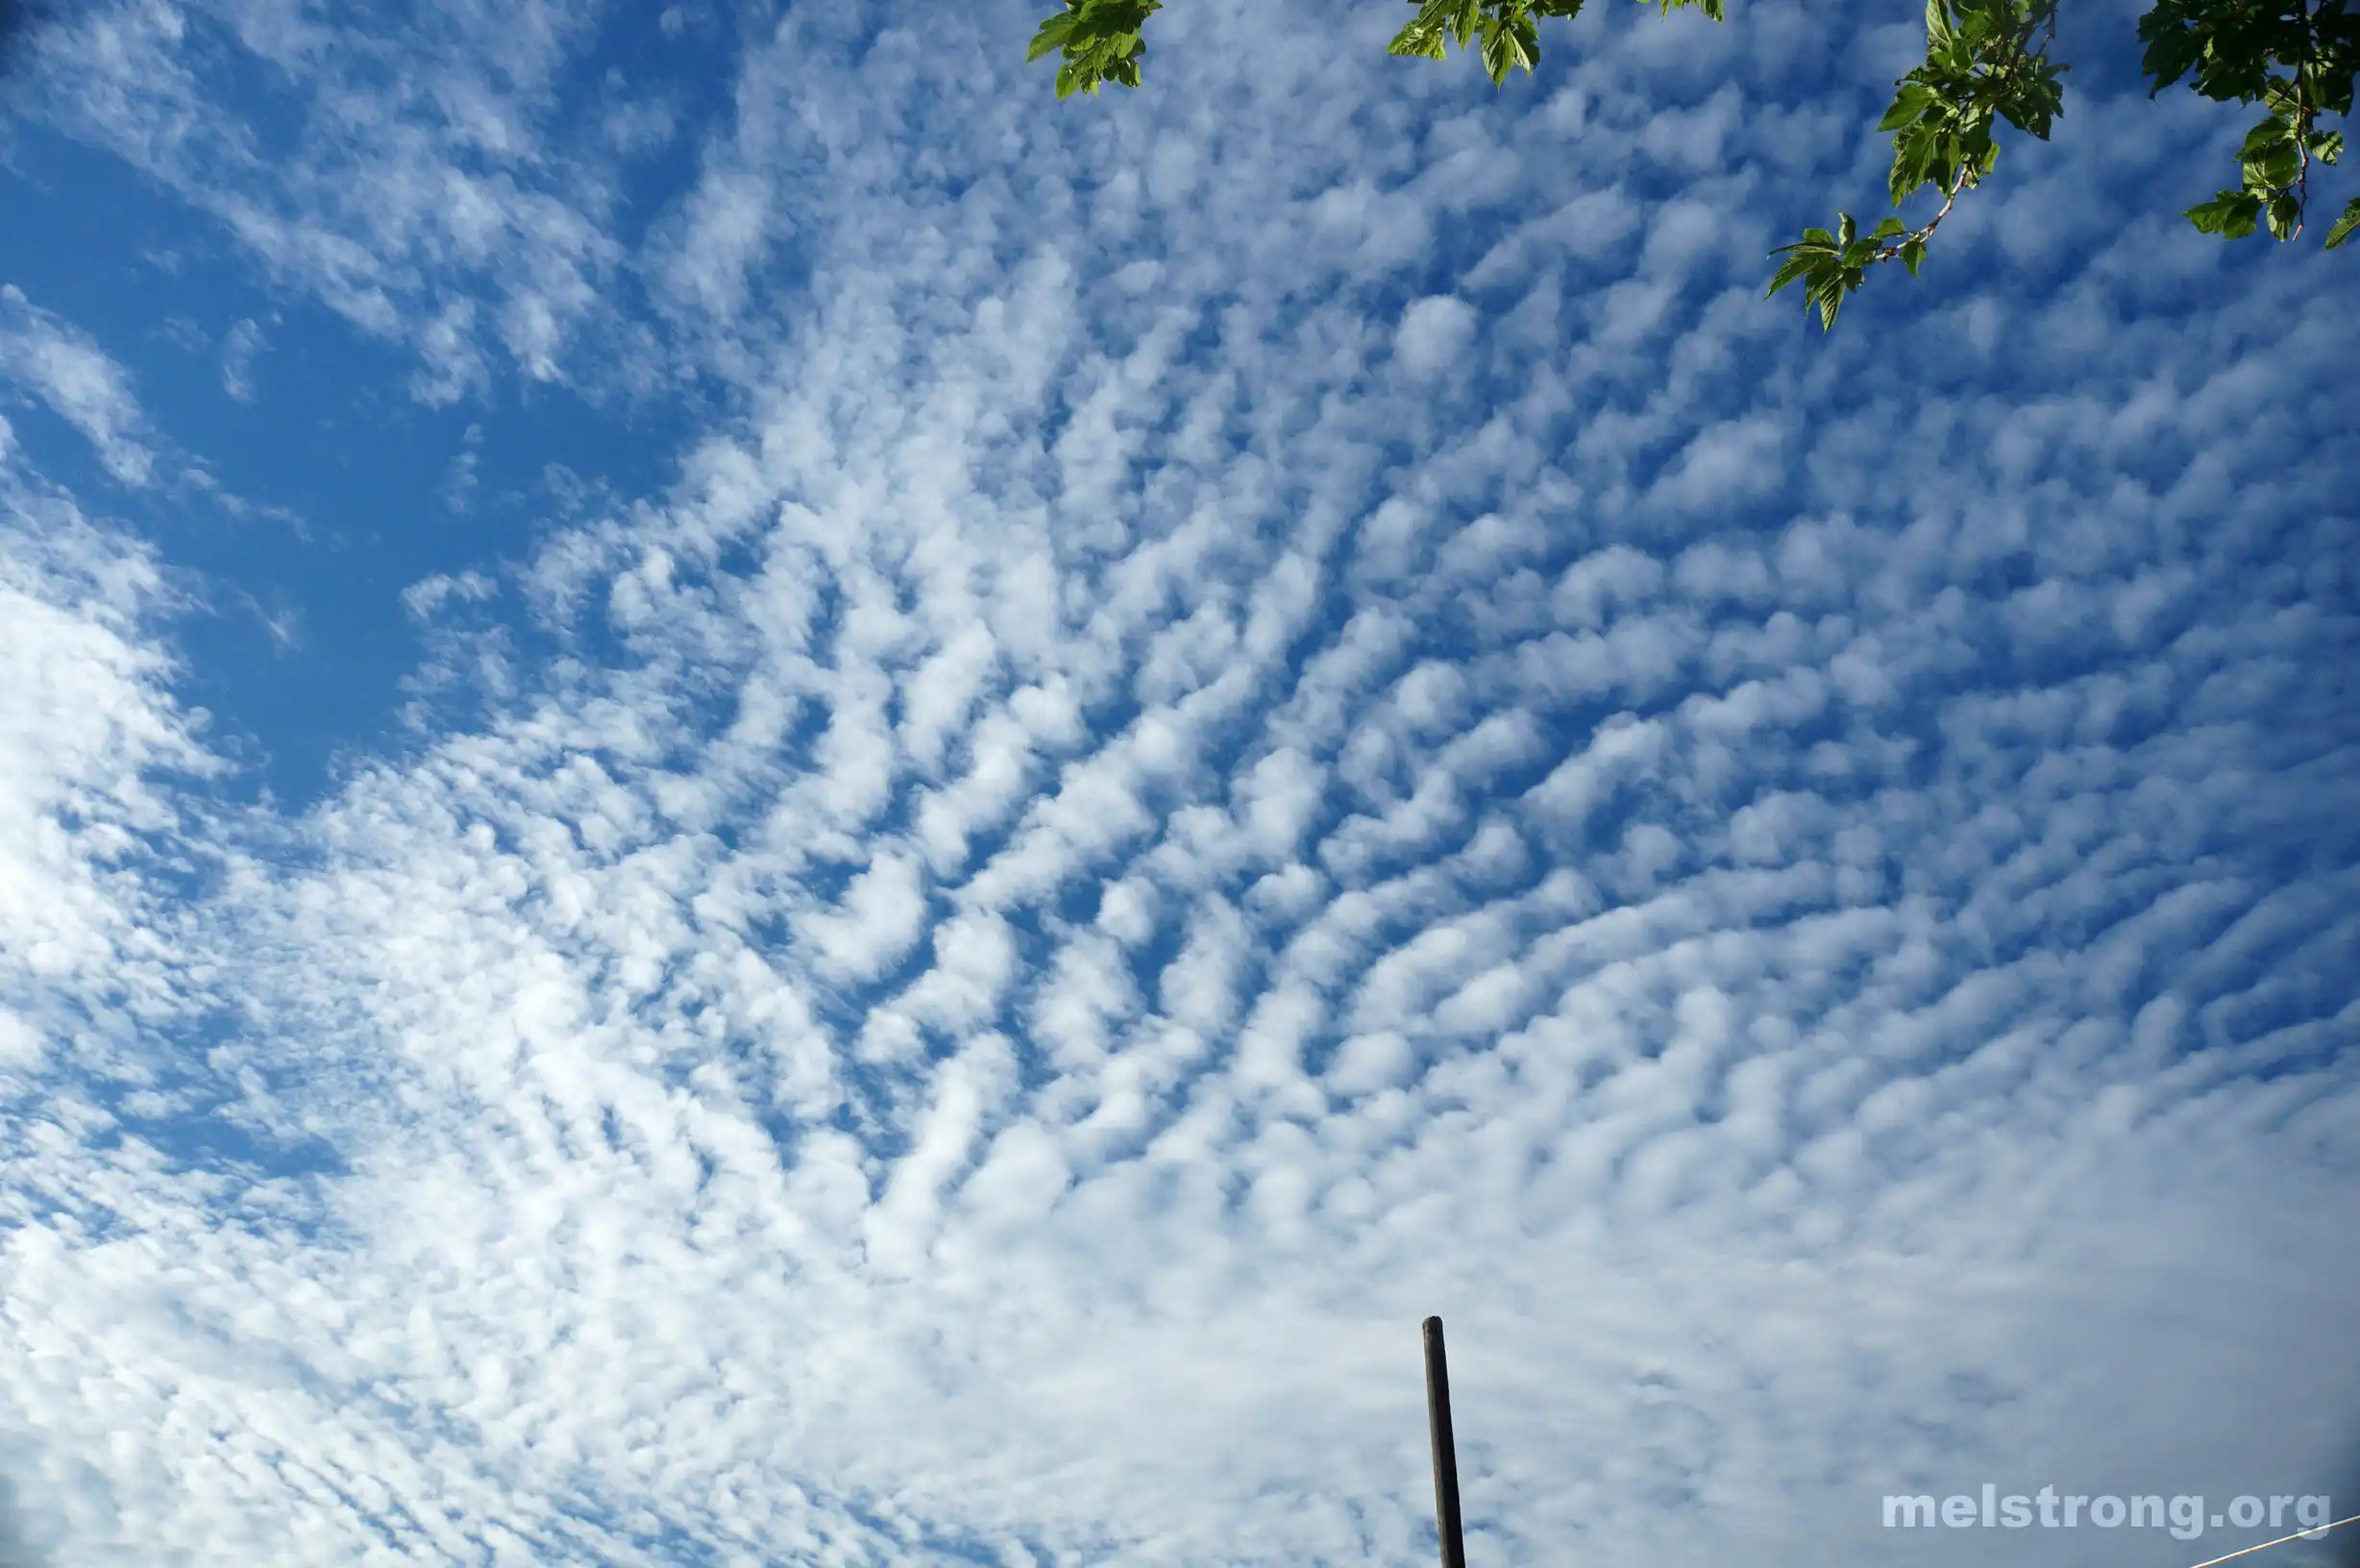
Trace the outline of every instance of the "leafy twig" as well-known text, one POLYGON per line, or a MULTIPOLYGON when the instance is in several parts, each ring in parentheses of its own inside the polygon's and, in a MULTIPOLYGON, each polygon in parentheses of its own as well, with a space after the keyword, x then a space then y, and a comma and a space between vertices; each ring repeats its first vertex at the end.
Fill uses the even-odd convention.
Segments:
POLYGON ((1996 165, 1995 117, 2044 140, 2063 102, 2059 76, 2071 66, 2051 66, 2046 51, 2032 51, 2033 33, 2045 27, 2053 43, 2057 0, 1927 0, 1928 61, 1896 83, 1897 94, 1877 129, 1895 133, 1895 156, 1888 185, 1894 207, 1929 184, 1944 193, 1942 208, 1917 231, 1889 216, 1869 236, 1857 236, 1851 214, 1839 213, 1839 231, 1807 230, 1802 240, 1770 253, 1785 256, 1764 298, 1800 280, 1806 283, 1807 300, 1830 330, 1845 297, 1863 283, 1867 267, 1899 257, 1915 276, 1929 239, 1962 192, 1978 184, 1996 165))

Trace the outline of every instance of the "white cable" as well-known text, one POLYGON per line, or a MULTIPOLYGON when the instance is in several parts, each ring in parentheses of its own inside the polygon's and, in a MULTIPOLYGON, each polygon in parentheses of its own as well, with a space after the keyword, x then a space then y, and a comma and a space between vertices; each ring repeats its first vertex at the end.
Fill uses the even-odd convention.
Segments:
POLYGON ((2263 1542, 2193 1566, 2193 1568, 2209 1568, 2267 1548, 2300 1538, 2315 1538, 2332 1530, 2360 1520, 2360 1514, 2355 1514, 2313 1530, 2300 1531, 2274 1540, 2263 1542))

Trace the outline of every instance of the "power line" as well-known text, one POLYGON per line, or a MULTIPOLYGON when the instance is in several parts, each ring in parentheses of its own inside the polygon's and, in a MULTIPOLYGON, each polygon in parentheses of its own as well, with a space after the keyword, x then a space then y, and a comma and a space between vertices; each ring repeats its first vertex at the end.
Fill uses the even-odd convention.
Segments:
POLYGON ((2193 1568, 2215 1568, 2215 1566, 2267 1548, 2300 1538, 2316 1538, 2340 1526, 2360 1521, 2360 1514, 2355 1514, 2313 1530, 2300 1531, 2274 1540, 2263 1542, 2193 1566, 2193 1568))

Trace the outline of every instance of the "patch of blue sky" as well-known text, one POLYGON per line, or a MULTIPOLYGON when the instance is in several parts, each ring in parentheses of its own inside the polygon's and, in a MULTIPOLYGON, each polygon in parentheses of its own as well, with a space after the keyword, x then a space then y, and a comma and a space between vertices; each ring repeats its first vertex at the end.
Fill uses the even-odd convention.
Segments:
MULTIPOLYGON (((249 761, 229 788, 298 811, 335 784, 339 753, 379 744, 422 656, 417 625, 402 591, 428 578, 499 577, 522 561, 566 500, 596 484, 632 495, 661 489, 685 422, 662 404, 597 406, 511 383, 474 408, 423 405, 402 390, 411 358, 309 301, 275 296, 220 240, 126 166, 35 127, 19 134, 11 211, 40 240, 12 274, 37 302, 52 301, 124 369, 154 429, 172 447, 153 486, 109 485, 89 446, 38 408, 23 421, 40 464, 157 539, 202 610, 178 620, 172 631, 186 659, 185 699, 215 716, 215 743, 249 761), (111 270, 74 265, 76 256, 119 257, 111 270), (211 482, 190 483, 190 453, 211 482)), ((529 653, 554 648, 525 616, 505 617, 529 653)), ((613 655, 611 633, 596 623, 585 632, 593 649, 613 655)))

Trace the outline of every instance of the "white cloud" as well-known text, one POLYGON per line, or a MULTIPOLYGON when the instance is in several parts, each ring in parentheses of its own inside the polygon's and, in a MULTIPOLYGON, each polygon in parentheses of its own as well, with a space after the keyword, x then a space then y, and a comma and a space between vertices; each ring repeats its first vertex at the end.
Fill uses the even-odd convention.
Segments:
POLYGON ((0 286, 0 373, 38 397, 89 442, 109 475, 125 485, 139 486, 150 481, 156 456, 144 439, 145 422, 128 373, 86 333, 32 304, 14 284, 0 286))
POLYGON ((160 774, 208 774, 216 769, 166 690, 173 664, 149 639, 145 623, 168 599, 153 553, 95 528, 25 473, 10 472, 0 482, 0 648, 10 677, 0 688, 0 772, 11 782, 0 797, 0 953, 7 954, 9 1006, 36 1009, 12 1033, 12 1056, 63 1042, 38 1001, 45 993, 94 999, 111 993, 132 1016, 173 1000, 172 942, 157 920, 139 868, 151 856, 150 837, 169 834, 179 818, 160 774))
MULTIPOLYGON (((990 17, 799 12, 747 45, 732 126, 698 146, 706 184, 636 262, 668 295, 665 350, 745 398, 687 444, 677 489, 541 529, 514 579, 562 657, 513 665, 486 714, 376 754, 300 818, 207 817, 166 775, 210 768, 167 688, 156 555, 77 526, 29 478, 9 550, 0 794, 10 1158, 0 1164, 0 1445, 31 1533, 95 1561, 922 1560, 1415 1561, 1428 1548, 1415 1320, 1448 1317, 1476 1559, 1867 1556, 1879 1492, 2005 1481, 2225 1491, 2305 1486, 2360 1391, 2341 1362, 2355 1278, 2339 1226, 2354 1169, 2354 736, 2334 676, 2351 639, 2348 462, 2328 440, 2351 329, 2249 283, 2063 367, 2028 342, 2005 382, 1758 327, 1732 189, 1765 102, 1738 42, 1634 31, 1576 56, 1574 98, 1512 98, 1364 51, 1307 63, 1269 7, 1176 8, 1159 90, 1073 110, 1023 95, 990 17), (1414 318, 1491 332, 1485 270, 1570 306, 1427 386, 1367 374, 1414 318), (2212 378, 2203 357, 2269 321, 2284 376, 2212 378), (1393 311, 1403 268, 1465 291, 1393 311), (680 247, 734 222, 708 273, 680 247), (1714 166, 1663 203, 1640 180, 1714 166)), ((623 263, 543 202, 595 194, 539 128, 577 25, 555 12, 430 18, 415 88, 363 89, 356 41, 263 8, 234 13, 242 45, 354 110, 355 140, 280 173, 247 167, 160 12, 105 12, 77 35, 93 126, 338 308, 420 352, 433 397, 556 370, 623 263), (381 215, 306 181, 385 177, 381 215)), ((502 606, 489 562, 413 582, 411 615, 502 606)))
POLYGON ((222 383, 225 394, 239 403, 251 403, 255 394, 253 371, 255 358, 267 346, 261 328, 252 318, 241 318, 231 329, 224 341, 221 359, 222 383))
POLYGON ((1414 378, 1433 377, 1459 360, 1464 354, 1477 327, 1474 309, 1460 300, 1443 295, 1415 300, 1403 313, 1395 337, 1395 357, 1414 378))
MULTIPOLYGON (((599 311, 597 287, 620 252, 596 220, 606 200, 604 171, 547 155, 555 83, 596 18, 562 6, 486 12, 458 7, 402 36, 312 21, 270 4, 202 7, 134 2, 87 7, 42 33, 26 108, 60 130, 117 155, 209 216, 277 279, 290 282, 365 331, 408 341, 427 362, 412 390, 427 403, 443 403, 481 388, 494 344, 525 377, 558 379, 558 356, 599 311), (234 54, 276 78, 304 125, 279 148, 235 95, 234 54), (455 286, 483 289, 487 307, 446 296, 455 286), (387 72, 371 63, 403 53, 405 67, 387 72)), ((592 366, 585 381, 616 379, 608 367, 592 366)))
POLYGON ((1699 510, 1733 500, 1748 499, 1774 488, 1779 481, 1783 432, 1776 417, 1761 414, 1700 431, 1680 453, 1651 494, 1658 502, 1685 510, 1699 510))

